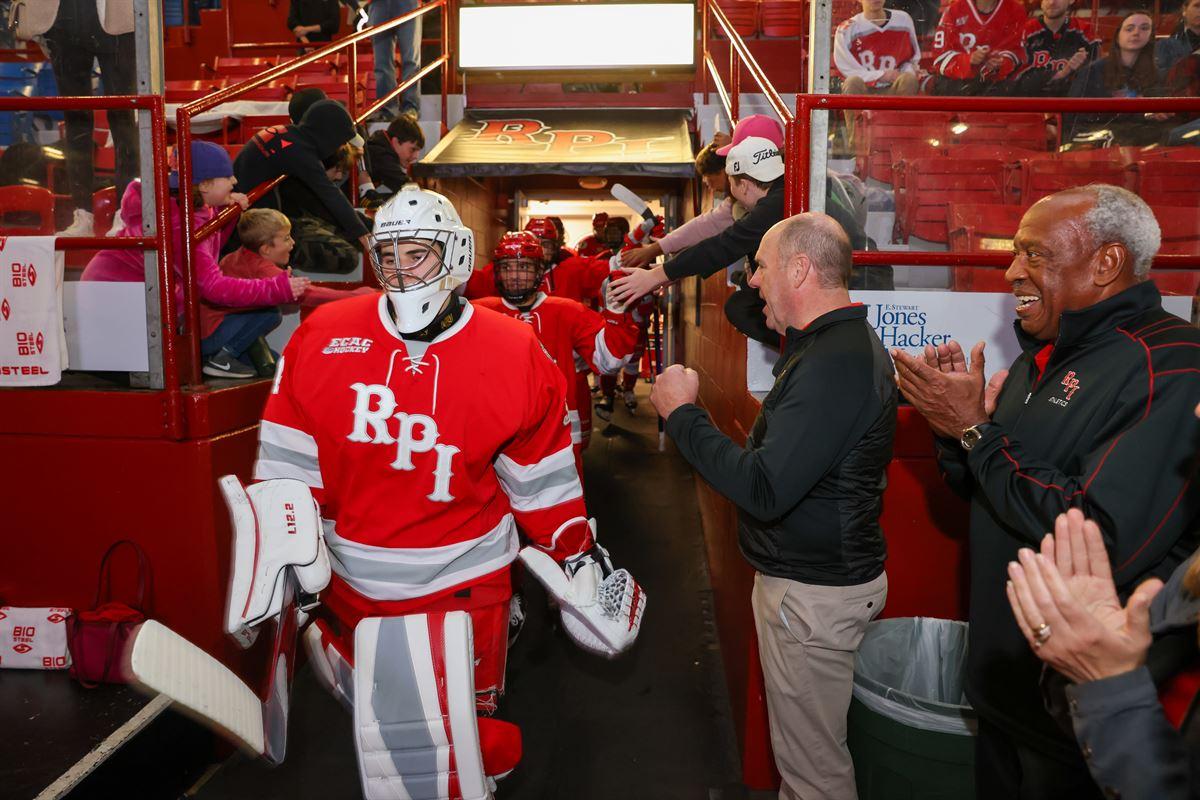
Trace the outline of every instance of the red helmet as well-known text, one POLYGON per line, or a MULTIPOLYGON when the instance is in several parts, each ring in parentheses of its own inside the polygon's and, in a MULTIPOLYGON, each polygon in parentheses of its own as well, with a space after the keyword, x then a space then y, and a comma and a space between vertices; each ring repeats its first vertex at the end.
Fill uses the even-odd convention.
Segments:
POLYGON ((592 226, 593 230, 598 232, 609 221, 609 215, 605 212, 599 212, 593 215, 592 226))
POLYGON ((492 255, 493 262, 509 259, 525 258, 541 262, 543 258, 543 253, 540 242, 537 236, 527 230, 507 232, 503 235, 497 244, 492 255))
POLYGON ((557 243, 559 234, 557 228, 549 217, 531 218, 527 223, 524 230, 533 234, 540 240, 557 243))
POLYGON ((493 252, 493 277, 497 292, 510 302, 521 303, 535 295, 541 284, 545 271, 545 263, 542 245, 537 236, 528 231, 504 233, 493 252))

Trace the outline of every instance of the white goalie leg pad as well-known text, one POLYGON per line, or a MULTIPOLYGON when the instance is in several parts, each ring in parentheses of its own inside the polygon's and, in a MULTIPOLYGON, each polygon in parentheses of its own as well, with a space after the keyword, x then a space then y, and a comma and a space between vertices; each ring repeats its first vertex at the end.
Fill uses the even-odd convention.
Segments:
POLYGON ((604 565, 589 553, 575 559, 570 574, 547 553, 534 547, 524 547, 518 557, 558 603, 564 631, 583 649, 607 658, 614 658, 632 647, 638 635, 646 604, 645 592, 626 569, 613 570, 605 551, 596 544, 594 551, 604 565))
MULTIPOLYGON (((233 531, 232 546, 232 573, 225 618, 225 630, 244 647, 250 647, 257 635, 256 626, 279 613, 282 606, 285 569, 292 569, 302 595, 311 598, 327 586, 330 579, 330 563, 322 532, 319 508, 306 484, 294 479, 276 479, 259 482, 246 489, 234 475, 219 478, 219 486, 229 509, 233 531)), ((311 603, 302 603, 302 607, 311 607, 311 603)))
POLYGON ((490 800, 492 796, 483 766, 476 713, 471 618, 465 611, 363 619, 355 629, 354 710, 355 745, 365 800, 490 800))

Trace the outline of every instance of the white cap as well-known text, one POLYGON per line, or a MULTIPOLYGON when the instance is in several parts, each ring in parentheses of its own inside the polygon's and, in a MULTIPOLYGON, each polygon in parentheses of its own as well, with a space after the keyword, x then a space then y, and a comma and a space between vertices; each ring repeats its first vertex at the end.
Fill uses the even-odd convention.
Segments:
POLYGON ((785 170, 782 152, 776 144, 765 138, 759 137, 748 137, 730 149, 726 158, 726 172, 730 175, 746 175, 764 183, 773 181, 783 175, 785 170))

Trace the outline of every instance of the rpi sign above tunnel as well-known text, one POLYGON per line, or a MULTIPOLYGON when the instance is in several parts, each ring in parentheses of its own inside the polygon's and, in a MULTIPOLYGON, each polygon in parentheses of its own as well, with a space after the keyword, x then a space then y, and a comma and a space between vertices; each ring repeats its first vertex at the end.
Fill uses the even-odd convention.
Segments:
POLYGON ((576 110, 541 110, 528 112, 516 111, 471 112, 415 167, 419 174, 442 176, 452 175, 591 174, 622 175, 651 174, 691 178, 693 157, 687 132, 685 112, 676 110, 616 111, 576 110))

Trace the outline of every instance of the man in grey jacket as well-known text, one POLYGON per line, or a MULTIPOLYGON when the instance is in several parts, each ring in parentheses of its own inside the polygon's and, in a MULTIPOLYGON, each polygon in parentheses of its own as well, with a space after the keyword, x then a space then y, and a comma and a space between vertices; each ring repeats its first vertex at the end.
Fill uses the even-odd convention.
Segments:
POLYGON ((660 375, 650 397, 681 453, 705 480, 739 507, 739 547, 757 573, 752 598, 767 697, 772 746, 783 783, 779 798, 854 799, 856 795, 853 766, 846 745, 846 717, 851 696, 854 654, 869 622, 880 612, 886 599, 885 544, 879 521, 895 429, 897 396, 892 363, 866 318, 866 306, 850 302, 847 286, 851 269, 851 244, 844 230, 828 215, 807 213, 778 222, 763 236, 750 285, 762 293, 766 323, 786 340, 771 389, 744 447, 724 436, 697 404, 698 374, 675 364, 660 375))

